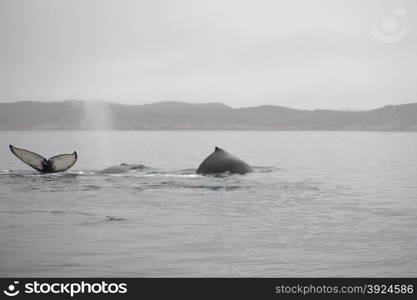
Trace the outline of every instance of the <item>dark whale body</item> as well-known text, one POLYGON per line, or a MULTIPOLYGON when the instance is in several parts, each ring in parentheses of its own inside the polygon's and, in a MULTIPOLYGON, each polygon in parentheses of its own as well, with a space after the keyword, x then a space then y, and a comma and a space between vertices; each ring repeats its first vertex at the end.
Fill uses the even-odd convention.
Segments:
POLYGON ((140 171, 146 169, 146 166, 145 166, 141 164, 133 164, 123 163, 121 164, 116 166, 112 166, 102 170, 97 173, 104 174, 115 174, 126 173, 134 171, 140 171))
POLYGON ((204 175, 209 174, 213 174, 227 172, 241 174, 245 174, 253 171, 252 167, 245 162, 222 149, 218 147, 215 147, 215 151, 211 154, 201 163, 196 172, 198 174, 202 174, 204 175))

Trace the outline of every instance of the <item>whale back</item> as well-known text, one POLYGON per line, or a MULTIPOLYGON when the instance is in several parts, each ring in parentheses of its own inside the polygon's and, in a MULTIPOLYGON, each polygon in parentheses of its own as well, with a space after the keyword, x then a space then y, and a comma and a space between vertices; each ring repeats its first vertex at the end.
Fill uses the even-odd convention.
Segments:
POLYGON ((215 147, 215 151, 211 154, 201 163, 196 172, 196 173, 201 174, 211 174, 227 172, 241 174, 245 174, 254 170, 245 162, 233 155, 222 149, 218 147, 215 147))
POLYGON ((141 164, 136 164, 122 163, 122 164, 114 166, 108 167, 98 172, 101 174, 114 174, 125 173, 135 171, 139 171, 143 170, 147 168, 145 165, 141 164))

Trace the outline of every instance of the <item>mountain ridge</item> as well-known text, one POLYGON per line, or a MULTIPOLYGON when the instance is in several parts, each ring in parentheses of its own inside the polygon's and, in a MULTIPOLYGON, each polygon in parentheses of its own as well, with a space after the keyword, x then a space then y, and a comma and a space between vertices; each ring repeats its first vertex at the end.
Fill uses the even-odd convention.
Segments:
POLYGON ((233 108, 220 102, 200 103, 192 103, 177 101, 168 101, 137 105, 131 105, 108 102, 88 102, 80 100, 65 100, 52 102, 26 101, 0 103, 0 130, 79 130, 102 129, 127 130, 360 130, 383 131, 417 131, 417 103, 409 103, 397 105, 388 105, 370 110, 358 111, 348 111, 323 109, 305 110, 273 105, 262 105, 250 107, 233 108), (102 127, 106 121, 108 126, 102 127))

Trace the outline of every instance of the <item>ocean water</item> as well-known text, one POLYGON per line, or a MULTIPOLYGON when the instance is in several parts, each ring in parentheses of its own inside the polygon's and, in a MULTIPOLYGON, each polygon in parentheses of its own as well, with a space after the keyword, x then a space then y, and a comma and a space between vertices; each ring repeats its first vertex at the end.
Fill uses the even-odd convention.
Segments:
POLYGON ((417 133, 383 132, 295 132, 217 131, 58 131, 15 132, 2 131, 0 137, 0 276, 180 276, 203 277, 208 276, 235 277, 308 276, 417 276, 417 133), (77 150, 79 157, 77 164, 67 172, 56 174, 39 174, 16 159, 7 148, 9 144, 29 149, 48 157, 77 150), (241 158, 256 168, 254 173, 245 175, 199 176, 194 173, 200 162, 213 151, 214 146, 219 146, 241 158), (138 163, 148 167, 121 173, 106 174, 99 171, 121 163, 138 163))

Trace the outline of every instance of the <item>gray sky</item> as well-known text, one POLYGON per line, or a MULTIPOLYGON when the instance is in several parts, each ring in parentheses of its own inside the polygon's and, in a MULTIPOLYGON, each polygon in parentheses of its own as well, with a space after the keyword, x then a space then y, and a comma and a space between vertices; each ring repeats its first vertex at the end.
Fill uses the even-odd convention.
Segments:
POLYGON ((297 108, 372 108, 384 105, 417 102, 417 1, 352 0, 348 1, 324 0, 249 1, 209 0, 134 1, 118 0, 0 0, 0 102, 24 100, 55 101, 68 99, 101 100, 132 104, 139 104, 159 101, 220 102, 236 107, 266 104, 282 105, 297 108))

